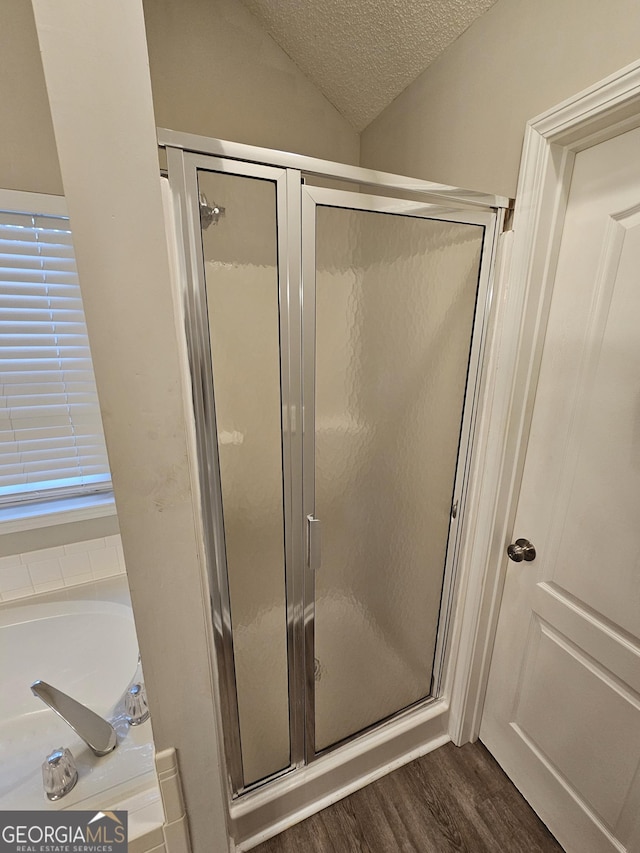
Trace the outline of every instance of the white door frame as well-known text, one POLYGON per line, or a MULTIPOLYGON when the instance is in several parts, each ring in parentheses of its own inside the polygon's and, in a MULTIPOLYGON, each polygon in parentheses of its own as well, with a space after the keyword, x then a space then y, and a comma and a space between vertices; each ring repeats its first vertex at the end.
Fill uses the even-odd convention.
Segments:
POLYGON ((488 379, 472 481, 479 492, 475 532, 467 539, 468 554, 463 556, 459 605, 462 609, 456 647, 456 662, 451 704, 450 736, 459 745, 478 736, 505 574, 507 545, 511 538, 525 456, 565 208, 576 153, 613 136, 640 125, 640 62, 636 62, 527 123, 512 232, 504 234, 497 283, 497 316, 487 372, 488 379))

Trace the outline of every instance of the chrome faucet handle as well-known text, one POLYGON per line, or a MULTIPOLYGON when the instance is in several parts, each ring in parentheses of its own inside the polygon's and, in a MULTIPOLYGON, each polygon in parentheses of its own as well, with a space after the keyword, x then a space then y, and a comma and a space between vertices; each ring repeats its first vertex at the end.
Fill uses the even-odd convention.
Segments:
POLYGON ((41 699, 77 733, 97 756, 103 756, 114 750, 117 744, 117 737, 113 726, 97 714, 63 692, 43 681, 37 680, 31 686, 32 692, 41 699))
POLYGON ((136 683, 129 688, 125 696, 125 707, 126 719, 130 726, 136 726, 142 724, 149 718, 149 714, 144 687, 141 683, 136 683))
POLYGON ((69 749, 60 747, 48 755, 42 766, 43 783, 45 792, 48 799, 54 801, 61 799, 75 787, 78 779, 78 773, 72 753, 69 749))

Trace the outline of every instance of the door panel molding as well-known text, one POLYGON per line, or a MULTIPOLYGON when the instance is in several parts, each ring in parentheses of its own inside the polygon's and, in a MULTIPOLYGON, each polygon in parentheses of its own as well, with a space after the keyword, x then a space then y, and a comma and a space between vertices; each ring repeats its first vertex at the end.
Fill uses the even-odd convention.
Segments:
POLYGON ((578 639, 581 648, 588 653, 596 653, 595 643, 597 642, 599 659, 612 673, 640 696, 640 645, 622 633, 596 613, 586 608, 584 604, 554 585, 543 582, 535 587, 533 608, 544 620, 554 624, 566 634, 570 634, 578 639))

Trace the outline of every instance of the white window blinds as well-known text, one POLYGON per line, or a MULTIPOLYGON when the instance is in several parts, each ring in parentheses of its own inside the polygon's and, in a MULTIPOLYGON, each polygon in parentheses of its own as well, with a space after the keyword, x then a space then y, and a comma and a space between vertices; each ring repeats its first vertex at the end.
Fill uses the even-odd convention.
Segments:
POLYGON ((0 504, 110 490, 111 486, 109 469, 68 220, 62 217, 0 211, 0 504))

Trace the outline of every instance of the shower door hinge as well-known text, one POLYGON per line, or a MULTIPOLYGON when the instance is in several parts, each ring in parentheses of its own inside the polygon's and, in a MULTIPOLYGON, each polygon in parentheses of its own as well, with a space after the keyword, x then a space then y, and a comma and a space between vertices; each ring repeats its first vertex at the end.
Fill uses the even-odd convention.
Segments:
POLYGON ((321 521, 312 515, 307 515, 308 535, 307 564, 312 571, 316 571, 320 568, 321 562, 321 521))
POLYGON ((458 511, 458 500, 456 499, 453 503, 451 509, 451 518, 454 519, 457 517, 458 511))

